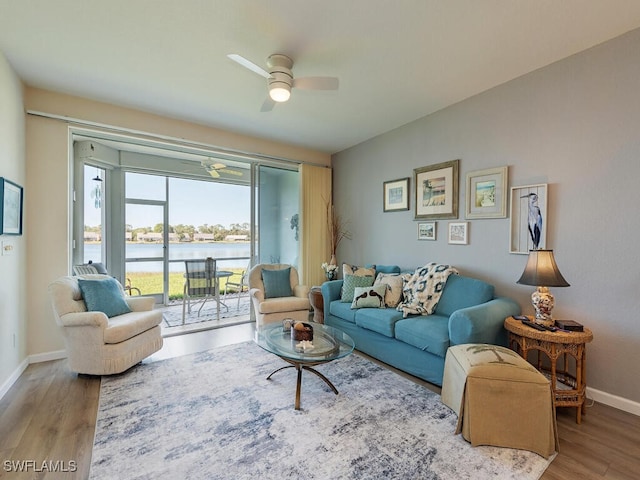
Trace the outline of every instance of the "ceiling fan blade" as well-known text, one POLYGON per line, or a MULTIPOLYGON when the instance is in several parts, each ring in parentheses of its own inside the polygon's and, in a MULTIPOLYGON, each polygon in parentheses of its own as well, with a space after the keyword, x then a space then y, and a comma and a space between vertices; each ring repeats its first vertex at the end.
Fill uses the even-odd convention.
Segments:
POLYGON ((335 77, 302 77, 300 78, 294 78, 292 87, 297 88, 315 90, 337 90, 339 86, 339 79, 335 77))
POLYGON ((267 97, 263 103, 261 108, 260 111, 263 112, 268 112, 272 111, 276 103, 274 100, 272 100, 268 95, 267 97))
POLYGON ((266 78, 270 78, 270 74, 265 70, 254 63, 246 59, 238 54, 228 54, 227 57, 244 67, 266 78))

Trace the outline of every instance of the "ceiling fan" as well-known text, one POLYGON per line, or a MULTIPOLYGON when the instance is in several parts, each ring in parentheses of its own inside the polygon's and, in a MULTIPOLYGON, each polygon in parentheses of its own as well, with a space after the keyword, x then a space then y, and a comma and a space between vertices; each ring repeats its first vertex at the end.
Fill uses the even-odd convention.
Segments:
POLYGON ((293 66, 293 60, 287 56, 282 54, 272 54, 267 59, 268 71, 250 61, 238 54, 228 54, 227 57, 236 62, 242 66, 264 77, 268 80, 268 87, 269 95, 263 104, 261 110, 264 112, 272 110, 276 103, 286 102, 290 97, 292 87, 295 88, 313 90, 337 90, 339 83, 338 78, 321 76, 294 78, 293 74, 291 70, 293 66))
POLYGON ((214 161, 211 157, 201 161, 201 165, 209 174, 213 178, 220 178, 220 172, 225 173, 231 175, 242 176, 243 174, 241 171, 229 169, 226 164, 224 164, 218 161, 214 161))

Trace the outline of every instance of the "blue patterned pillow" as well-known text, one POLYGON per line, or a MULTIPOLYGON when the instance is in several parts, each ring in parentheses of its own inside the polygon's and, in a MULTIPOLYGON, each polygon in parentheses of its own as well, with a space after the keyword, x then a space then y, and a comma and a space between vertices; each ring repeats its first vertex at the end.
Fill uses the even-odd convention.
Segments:
POLYGON ((114 278, 108 277, 107 278, 94 280, 78 279, 78 284, 84 301, 88 311, 99 311, 105 313, 109 318, 126 313, 132 312, 125 299, 119 284, 114 278))
POLYGON ((290 267, 284 269, 274 270, 262 269, 262 278, 264 286, 265 295, 265 299, 270 298, 286 297, 294 295, 293 294, 290 281, 290 267))
POLYGON ((356 287, 369 287, 373 285, 374 277, 370 276, 347 275, 344 277, 341 295, 341 302, 352 302, 354 297, 354 291, 356 287))

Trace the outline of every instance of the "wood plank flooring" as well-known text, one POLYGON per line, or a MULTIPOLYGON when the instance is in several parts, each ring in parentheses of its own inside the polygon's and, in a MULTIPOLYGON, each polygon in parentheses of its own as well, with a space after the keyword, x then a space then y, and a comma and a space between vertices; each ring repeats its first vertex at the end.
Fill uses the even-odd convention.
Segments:
MULTIPOLYGON (((0 477, 9 480, 36 479, 84 479, 88 477, 94 434, 101 378, 74 374, 67 369, 66 361, 60 360, 30 365, 0 402, 0 477)), ((575 424, 575 409, 558 409, 557 419, 560 438, 560 453, 543 475, 544 480, 638 479, 640 475, 640 417, 597 403, 588 408, 581 425, 575 424)), ((145 361, 155 361, 253 339, 253 324, 247 324, 167 338, 164 348, 145 361)), ((438 387, 418 381, 432 390, 439 392, 438 387)))

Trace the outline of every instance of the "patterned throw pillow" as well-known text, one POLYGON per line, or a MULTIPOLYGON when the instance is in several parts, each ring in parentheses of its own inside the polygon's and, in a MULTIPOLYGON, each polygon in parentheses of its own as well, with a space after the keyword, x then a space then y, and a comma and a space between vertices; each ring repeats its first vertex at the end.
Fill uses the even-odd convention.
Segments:
POLYGON ((370 287, 373 285, 374 277, 372 276, 365 276, 347 275, 344 277, 341 295, 341 302, 348 303, 346 302, 352 303, 354 296, 354 291, 356 287, 370 287))
POLYGON ((351 265, 349 264, 343 263, 343 278, 346 278, 347 275, 364 276, 370 276, 375 278, 376 272, 374 264, 371 268, 364 267, 351 265))
POLYGON ((398 274, 391 274, 379 273, 376 278, 373 286, 385 285, 386 289, 385 297, 385 305, 388 307, 395 308, 400 302, 402 298, 403 286, 403 277, 398 274))
POLYGON ((351 309, 366 308, 385 308, 384 295, 385 297, 386 285, 382 285, 367 287, 356 287, 354 290, 354 297, 351 305, 351 309))

